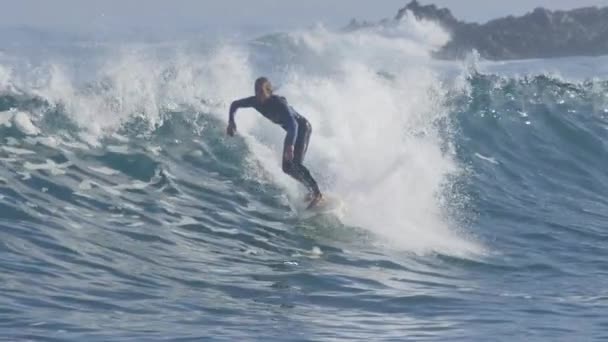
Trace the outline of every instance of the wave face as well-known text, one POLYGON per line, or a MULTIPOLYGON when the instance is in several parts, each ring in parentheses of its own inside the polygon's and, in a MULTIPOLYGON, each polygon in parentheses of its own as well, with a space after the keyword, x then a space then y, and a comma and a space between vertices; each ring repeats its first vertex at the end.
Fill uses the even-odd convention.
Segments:
POLYGON ((4 287, 0 300, 3 336, 18 340, 165 340, 169 339, 382 340, 452 340, 575 337, 601 337, 606 295, 599 283, 605 282, 604 222, 608 214, 605 135, 608 102, 606 81, 570 82, 544 74, 516 77, 436 63, 428 55, 449 37, 434 25, 406 18, 399 26, 341 34, 318 28, 263 37, 246 43, 92 46, 80 45, 18 56, 0 55, 0 233, 0 268, 4 287), (306 162, 325 190, 343 199, 346 209, 340 214, 304 218, 293 209, 303 190, 280 171, 282 131, 251 110, 238 111, 238 138, 224 136, 228 105, 234 99, 251 95, 254 78, 267 75, 281 94, 313 124, 313 134, 306 162))

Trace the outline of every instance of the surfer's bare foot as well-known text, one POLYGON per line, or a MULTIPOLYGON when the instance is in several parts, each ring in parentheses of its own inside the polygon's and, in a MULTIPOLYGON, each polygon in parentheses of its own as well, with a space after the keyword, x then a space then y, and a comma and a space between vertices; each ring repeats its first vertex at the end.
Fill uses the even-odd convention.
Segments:
POLYGON ((316 193, 318 194, 314 194, 312 199, 307 208, 308 209, 310 209, 314 207, 319 204, 323 199, 323 195, 320 193, 316 193))

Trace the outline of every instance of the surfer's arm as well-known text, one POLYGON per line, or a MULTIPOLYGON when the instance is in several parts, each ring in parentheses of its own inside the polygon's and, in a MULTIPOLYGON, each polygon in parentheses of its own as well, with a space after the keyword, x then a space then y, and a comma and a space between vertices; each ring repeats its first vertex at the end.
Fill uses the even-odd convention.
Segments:
POLYGON ((229 118, 228 122, 227 133, 229 136, 233 136, 236 132, 236 124, 234 118, 236 112, 238 108, 242 108, 253 107, 255 103, 255 97, 244 98, 239 100, 233 101, 230 106, 229 113, 229 118))
POLYGON ((249 108, 254 106, 255 102, 255 97, 249 97, 237 100, 236 100, 231 103, 229 111, 229 123, 234 123, 234 117, 237 110, 237 109, 242 108, 249 108))

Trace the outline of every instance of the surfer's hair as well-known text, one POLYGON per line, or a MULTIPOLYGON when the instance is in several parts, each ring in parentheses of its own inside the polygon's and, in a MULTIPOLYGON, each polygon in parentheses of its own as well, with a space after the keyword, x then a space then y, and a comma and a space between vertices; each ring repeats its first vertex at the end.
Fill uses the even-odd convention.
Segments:
POLYGON ((272 95, 272 86, 268 78, 264 77, 260 77, 256 79, 255 84, 255 90, 264 88, 262 87, 267 87, 267 88, 270 92, 272 95))

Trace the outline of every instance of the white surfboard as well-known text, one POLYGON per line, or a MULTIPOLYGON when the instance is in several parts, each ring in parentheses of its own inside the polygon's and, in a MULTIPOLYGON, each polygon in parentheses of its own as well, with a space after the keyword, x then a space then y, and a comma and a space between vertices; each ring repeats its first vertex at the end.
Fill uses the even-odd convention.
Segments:
POLYGON ((327 214, 334 214, 339 215, 343 212, 344 205, 343 201, 338 197, 334 195, 330 194, 324 194, 322 200, 314 206, 310 208, 308 208, 309 201, 302 200, 301 204, 298 205, 296 209, 301 217, 310 217, 318 215, 327 214))

